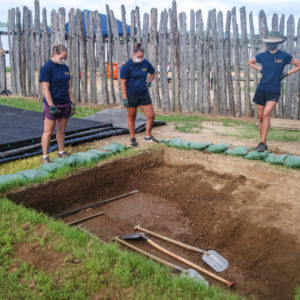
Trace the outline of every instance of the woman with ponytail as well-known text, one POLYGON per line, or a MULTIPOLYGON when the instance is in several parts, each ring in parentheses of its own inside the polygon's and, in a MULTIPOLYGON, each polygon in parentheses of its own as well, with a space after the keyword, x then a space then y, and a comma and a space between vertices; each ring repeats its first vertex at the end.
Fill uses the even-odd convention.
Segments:
POLYGON ((48 149, 50 144, 50 140, 56 123, 57 124, 56 137, 58 148, 58 156, 60 159, 69 155, 64 151, 65 131, 68 120, 76 111, 70 81, 70 71, 65 62, 67 58, 68 52, 64 45, 58 45, 53 47, 52 52, 53 56, 42 68, 40 72, 40 81, 42 85, 43 96, 43 105, 44 131, 41 140, 43 154, 42 163, 52 163, 48 156, 48 149))
POLYGON ((155 75, 155 69, 148 60, 144 59, 144 49, 139 42, 133 49, 132 58, 122 66, 120 73, 121 85, 121 90, 123 101, 123 105, 127 108, 128 116, 128 124, 132 146, 137 146, 137 142, 135 136, 135 121, 138 107, 140 107, 146 116, 146 135, 144 139, 145 142, 158 142, 151 134, 153 123, 155 116, 151 99, 148 90, 149 86, 150 88, 155 75))

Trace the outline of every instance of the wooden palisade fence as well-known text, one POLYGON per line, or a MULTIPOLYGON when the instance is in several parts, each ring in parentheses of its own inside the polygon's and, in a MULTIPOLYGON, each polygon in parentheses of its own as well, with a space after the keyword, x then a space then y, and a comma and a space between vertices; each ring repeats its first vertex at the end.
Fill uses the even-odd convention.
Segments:
MULTIPOLYGON (((167 112, 196 112, 200 113, 251 117, 255 112, 252 102, 252 96, 261 75, 248 67, 247 62, 251 57, 265 49, 259 38, 266 37, 269 30, 279 30, 283 35, 286 31, 286 43, 279 46, 300 60, 300 19, 296 22, 293 15, 289 16, 286 23, 284 14, 279 18, 277 14, 272 15, 271 28, 268 28, 267 17, 262 9, 259 14, 259 32, 255 34, 252 11, 248 17, 245 6, 239 9, 240 20, 237 19, 237 12, 235 7, 224 16, 222 12, 215 9, 208 12, 208 17, 204 21, 201 9, 190 11, 188 27, 186 12, 177 13, 177 6, 174 0, 170 9, 162 11, 159 16, 157 8, 151 9, 150 14, 144 13, 141 24, 140 12, 138 7, 130 12, 130 28, 126 23, 126 10, 123 4, 121 8, 123 34, 119 33, 114 12, 106 5, 106 13, 108 34, 104 35, 102 31, 103 25, 98 11, 92 12, 71 9, 67 14, 63 7, 56 11, 52 9, 50 24, 47 18, 47 12, 45 8, 40 12, 39 0, 34 0, 34 14, 25 6, 21 12, 19 8, 13 8, 8 11, 8 34, 11 72, 10 76, 11 90, 13 94, 36 97, 41 97, 41 87, 38 81, 38 74, 41 67, 50 57, 52 46, 59 43, 65 44, 69 50, 68 64, 71 70, 74 96, 78 103, 92 103, 121 104, 120 81, 113 79, 113 63, 118 65, 118 76, 122 65, 130 58, 135 43, 141 41, 145 49, 145 56, 159 71, 151 87, 151 94, 154 105, 167 112), (68 22, 68 32, 64 31, 66 22, 68 22), (107 63, 111 73, 107 77, 107 63)), ((300 119, 300 74, 296 74, 285 79, 283 92, 276 113, 277 117, 300 119)), ((3 78, 3 61, 0 57, 0 77, 3 78)), ((2 44, 0 35, 0 49, 2 44)))

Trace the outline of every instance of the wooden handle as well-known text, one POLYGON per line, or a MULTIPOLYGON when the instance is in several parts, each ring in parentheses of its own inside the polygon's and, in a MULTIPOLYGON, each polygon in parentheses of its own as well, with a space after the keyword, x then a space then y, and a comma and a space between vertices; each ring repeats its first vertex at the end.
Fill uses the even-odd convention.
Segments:
POLYGON ((224 283, 229 287, 231 287, 235 285, 235 282, 230 282, 221 277, 210 272, 205 269, 178 255, 162 247, 150 239, 148 237, 147 242, 158 250, 178 260, 203 273, 219 281, 224 283))
POLYGON ((196 247, 189 245, 186 244, 175 240, 159 234, 151 231, 144 228, 139 225, 138 225, 134 227, 135 230, 139 230, 161 239, 167 241, 171 243, 193 251, 198 252, 205 253, 203 254, 209 255, 209 252, 206 251, 196 247))
POLYGON ((114 240, 132 249, 158 262, 168 266, 172 268, 173 269, 186 273, 186 270, 174 264, 162 259, 147 252, 139 248, 134 246, 127 242, 117 237, 115 237, 114 240))
POLYGON ((68 225, 72 225, 76 224, 89 220, 98 216, 100 216, 104 214, 104 212, 102 211, 100 212, 86 217, 70 222, 65 224, 68 225))

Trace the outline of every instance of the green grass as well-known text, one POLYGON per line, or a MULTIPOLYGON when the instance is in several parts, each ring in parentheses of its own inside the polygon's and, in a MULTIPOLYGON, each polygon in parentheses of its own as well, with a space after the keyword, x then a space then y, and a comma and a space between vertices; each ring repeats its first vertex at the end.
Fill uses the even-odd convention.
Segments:
POLYGON ((101 293, 101 299, 220 299, 242 299, 240 297, 220 288, 212 287, 207 288, 191 280, 172 275, 170 270, 130 251, 121 251, 118 245, 112 243, 105 245, 100 244, 86 233, 75 228, 64 225, 61 221, 57 221, 41 213, 16 205, 6 198, 1 198, 0 203, 0 290, 0 299, 91 299, 96 294, 101 293), (24 245, 38 249, 40 253, 44 252, 55 257, 60 257, 63 263, 57 266, 56 270, 49 272, 38 268, 16 255, 16 246, 24 245), (79 260, 77 264, 73 263, 74 259, 79 260))
POLYGON ((184 133, 188 132, 195 133, 199 133, 201 128, 204 128, 197 122, 186 122, 184 123, 176 123, 175 128, 177 130, 184 133))
POLYGON ((300 300, 300 286, 296 288, 296 291, 295 300, 300 300))
MULTIPOLYGON (((42 112, 43 110, 43 103, 41 99, 36 99, 20 97, 0 97, 0 105, 10 106, 12 107, 29 110, 31 111, 42 112)), ((82 106, 80 105, 76 105, 77 113, 72 117, 77 118, 83 118, 87 116, 91 115, 103 109, 105 107, 102 105, 94 105, 96 106, 86 105, 82 106)))

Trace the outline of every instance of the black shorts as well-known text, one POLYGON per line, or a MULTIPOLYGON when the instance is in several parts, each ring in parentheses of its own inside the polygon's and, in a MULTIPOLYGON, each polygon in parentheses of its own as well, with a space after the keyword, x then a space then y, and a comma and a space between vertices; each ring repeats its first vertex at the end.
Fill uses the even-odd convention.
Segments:
POLYGON ((129 104, 129 107, 137 107, 141 105, 148 105, 152 103, 151 99, 149 93, 142 95, 127 95, 128 100, 129 104))
POLYGON ((259 105, 265 106, 267 101, 273 101, 278 102, 280 95, 280 93, 268 92, 263 91, 258 89, 257 88, 254 96, 253 101, 254 102, 259 105))

